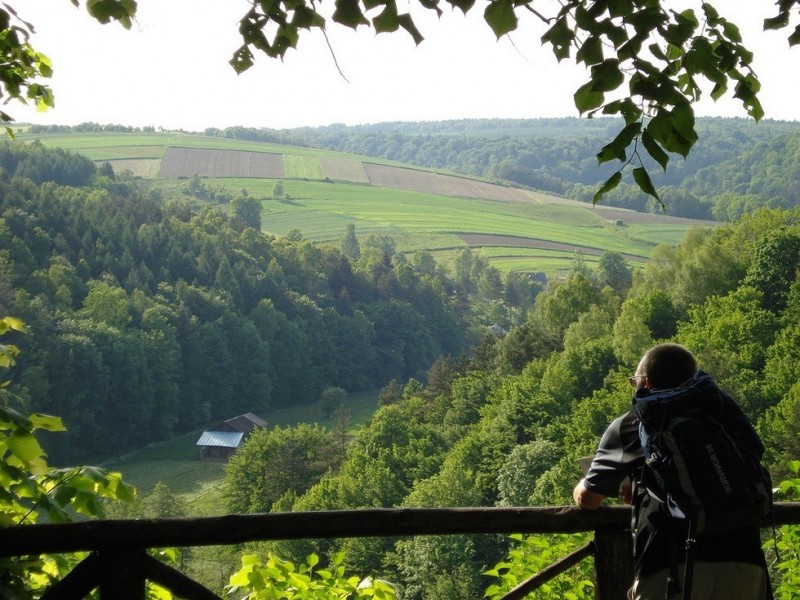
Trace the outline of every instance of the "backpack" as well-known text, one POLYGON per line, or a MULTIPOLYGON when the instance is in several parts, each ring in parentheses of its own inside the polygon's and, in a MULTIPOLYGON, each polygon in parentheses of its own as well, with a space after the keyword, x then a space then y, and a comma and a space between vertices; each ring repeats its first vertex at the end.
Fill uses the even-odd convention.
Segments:
POLYGON ((769 473, 760 463, 764 448, 756 432, 739 407, 729 396, 720 390, 708 375, 700 373, 696 378, 673 390, 637 393, 633 401, 645 463, 637 485, 643 487, 650 496, 663 503, 672 518, 682 523, 687 532, 685 579, 683 589, 685 598, 690 597, 695 536, 702 534, 726 533, 759 523, 770 513, 772 505, 772 488, 769 473))
POLYGON ((639 434, 645 459, 641 483, 651 495, 665 504, 672 517, 682 520, 692 519, 695 533, 724 533, 759 523, 769 514, 772 504, 772 488, 769 474, 760 463, 764 448, 754 429, 734 401, 717 387, 709 376, 703 374, 677 389, 646 394, 634 397, 634 408, 639 426, 639 434))

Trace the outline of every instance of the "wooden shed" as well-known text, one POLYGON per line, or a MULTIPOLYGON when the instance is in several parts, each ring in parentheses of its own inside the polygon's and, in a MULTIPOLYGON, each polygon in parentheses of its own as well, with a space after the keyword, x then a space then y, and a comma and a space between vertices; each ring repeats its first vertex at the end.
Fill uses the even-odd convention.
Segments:
POLYGON ((200 449, 200 455, 202 459, 215 460, 227 460, 240 446, 243 440, 243 433, 238 432, 204 431, 196 444, 200 449))
POLYGON ((251 412, 226 420, 203 432, 196 444, 200 450, 200 458, 210 460, 227 460, 242 444, 247 437, 256 429, 267 426, 267 422, 251 412))
POLYGON ((242 415, 237 416, 222 422, 211 428, 211 431, 216 431, 239 432, 244 433, 247 437, 255 428, 262 428, 267 426, 267 422, 262 419, 258 416, 249 412, 242 415))

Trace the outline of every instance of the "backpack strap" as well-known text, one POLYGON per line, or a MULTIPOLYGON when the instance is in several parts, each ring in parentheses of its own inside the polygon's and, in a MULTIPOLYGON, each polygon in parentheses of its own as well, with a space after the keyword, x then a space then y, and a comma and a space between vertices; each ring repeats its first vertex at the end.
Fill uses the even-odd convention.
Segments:
MULTIPOLYGON (((666 582, 665 593, 665 600, 679 600, 681 591, 677 566, 678 560, 674 538, 675 533, 674 528, 671 526, 667 528, 666 535, 668 536, 667 545, 670 554, 669 559, 669 574, 666 582)), ((646 477, 647 466, 643 465, 639 471, 637 477, 635 473, 631 473, 632 487, 632 513, 631 531, 635 534, 640 519, 642 502, 643 496, 648 495, 652 501, 657 501, 662 504, 661 500, 657 500, 650 495, 647 485, 643 481, 646 477)), ((636 547, 634 544, 634 553, 636 547)))
POLYGON ((690 600, 693 580, 694 565, 696 553, 697 509, 693 507, 689 516, 689 526, 686 540, 685 553, 685 563, 683 587, 683 600, 690 600))

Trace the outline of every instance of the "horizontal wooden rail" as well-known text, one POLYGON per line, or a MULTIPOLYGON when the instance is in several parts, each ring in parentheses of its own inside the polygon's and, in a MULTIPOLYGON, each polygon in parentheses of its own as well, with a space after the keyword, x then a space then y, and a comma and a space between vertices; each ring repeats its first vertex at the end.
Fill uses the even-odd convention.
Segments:
POLYGON ((227 545, 266 540, 461 534, 496 533, 565 533, 607 529, 624 529, 630 526, 630 509, 625 507, 608 507, 591 513, 571 507, 526 508, 478 508, 388 508, 329 511, 252 514, 234 514, 216 517, 123 520, 96 520, 75 523, 12 527, 0 530, 0 556, 86 551, 106 547, 129 548, 146 548, 227 545))
MULTIPOLYGON (((85 521, 76 523, 29 525, 0 528, 0 557, 88 551, 92 553, 62 579, 50 586, 42 600, 77 600, 97 587, 101 600, 145 600, 145 581, 157 582, 178 596, 207 600, 221 600, 218 596, 187 576, 147 555, 149 548, 227 545, 266 540, 338 538, 376 536, 384 537, 426 535, 519 533, 571 533, 594 530, 594 541, 507 593, 505 600, 516 600, 590 554, 594 556, 596 600, 623 600, 633 579, 632 544, 629 507, 617 506, 584 512, 573 507, 533 508, 412 508, 257 514, 199 518, 85 521)), ((800 503, 775 504, 774 513, 764 525, 800 524, 800 503)))
MULTIPOLYGON (((267 540, 462 534, 499 533, 573 533, 577 532, 622 530, 630 528, 630 508, 623 506, 603 507, 596 511, 583 511, 573 507, 491 508, 396 508, 309 512, 275 513, 245 515, 237 514, 215 517, 126 520, 101 520, 62 524, 25 525, 0 528, 0 556, 20 556, 45 553, 59 553, 111 548, 124 549, 228 545, 267 540)), ((774 510, 774 519, 762 523, 766 528, 774 524, 800 524, 800 503, 777 503, 774 510)))

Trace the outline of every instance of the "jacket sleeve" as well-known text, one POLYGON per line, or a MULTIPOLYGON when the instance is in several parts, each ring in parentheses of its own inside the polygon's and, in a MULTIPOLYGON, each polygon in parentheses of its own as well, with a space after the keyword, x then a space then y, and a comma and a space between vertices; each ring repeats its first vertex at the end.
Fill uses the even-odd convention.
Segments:
POLYGON ((614 497, 618 495, 620 486, 624 480, 641 467, 644 462, 635 416, 632 411, 614 420, 606 430, 603 435, 594 458, 584 480, 584 484, 587 489, 601 494, 605 496, 614 497))

